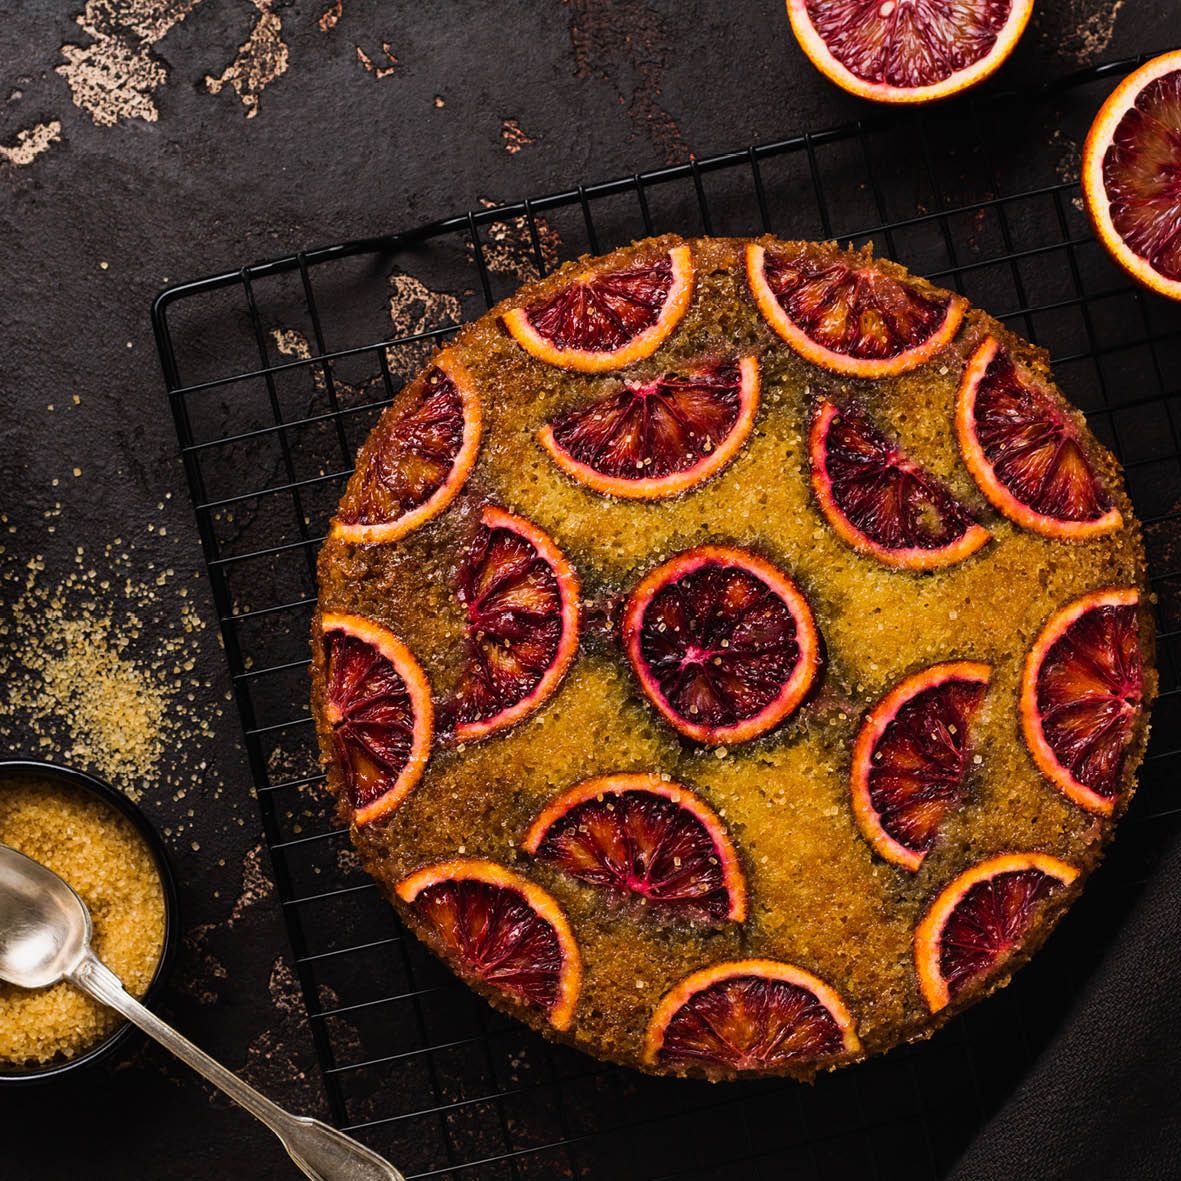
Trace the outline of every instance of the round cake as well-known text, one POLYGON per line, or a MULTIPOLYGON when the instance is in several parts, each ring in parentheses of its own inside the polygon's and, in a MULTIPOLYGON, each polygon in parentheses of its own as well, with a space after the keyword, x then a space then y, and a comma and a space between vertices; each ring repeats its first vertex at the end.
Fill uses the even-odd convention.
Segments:
POLYGON ((930 1034, 953 1013, 997 989, 1043 941, 1097 862, 1132 794, 1155 687, 1151 614, 1141 538, 1117 463, 1054 384, 1045 355, 963 300, 874 255, 829 244, 664 236, 560 267, 469 325, 402 390, 365 442, 320 556, 311 695, 327 779, 361 860, 412 930, 478 993, 543 1033, 601 1058, 672 1076, 810 1075, 930 1034))

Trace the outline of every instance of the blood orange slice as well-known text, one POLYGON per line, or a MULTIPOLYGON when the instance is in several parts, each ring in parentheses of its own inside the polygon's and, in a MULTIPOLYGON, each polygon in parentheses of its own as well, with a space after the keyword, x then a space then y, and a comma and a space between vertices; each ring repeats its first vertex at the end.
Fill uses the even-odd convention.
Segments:
POLYGON ((986 978, 1008 961, 1052 895, 1076 879, 1079 870, 1053 857, 1038 853, 1007 853, 987 859, 963 872, 939 893, 921 921, 915 934, 915 959, 920 988, 932 1012, 939 1011, 957 998, 962 991, 986 978))
POLYGON ((330 726, 336 764, 343 778, 347 801, 354 823, 360 827, 395 809, 421 779, 428 757, 434 723, 430 689, 421 666, 399 638, 380 625, 356 615, 328 613, 319 620, 325 663, 325 716, 330 726))
POLYGON ((527 852, 581 880, 641 897, 661 909, 710 919, 742 922, 746 915, 746 886, 738 858, 724 825, 714 811, 689 790, 651 773, 622 773, 591 778, 559 795, 535 818, 521 846, 527 852))
POLYGON ((1122 524, 1122 516, 1091 468, 1078 427, 1040 379, 1018 367, 996 339, 989 337, 978 347, 964 372, 957 398, 956 425, 961 452, 980 489, 1000 512, 1024 528, 1052 537, 1081 539, 1112 531, 1122 524))
POLYGON ((929 570, 951 565, 971 555, 989 541, 990 534, 946 488, 891 441, 866 414, 856 408, 841 409, 823 398, 818 404, 810 433, 812 487, 819 507, 838 536, 852 548, 890 566, 914 570, 929 570))
POLYGON ((723 1072, 768 1072, 856 1053, 861 1049, 853 1019, 838 993, 815 975, 785 963, 760 958, 718 964, 691 974, 667 993, 656 1008, 646 1035, 643 1060, 646 1064, 698 1069, 708 1074, 723 1072))
POLYGON ((917 103, 945 97, 983 81, 1005 61, 1020 38, 1032 12, 1033 0, 960 0, 954 4, 933 0, 787 0, 789 18, 798 41, 813 65, 837 85, 858 96, 883 103, 917 103))
POLYGON ((1105 102, 1089 132, 1083 152, 1082 181, 1087 208, 1098 235, 1118 263, 1143 284, 1170 298, 1181 299, 1181 49, 1154 59, 1127 77, 1105 102))
POLYGON ((332 535, 351 542, 372 544, 392 542, 412 531, 447 508, 466 480, 477 457, 482 427, 481 411, 472 378, 453 352, 444 352, 385 413, 365 445, 331 528, 332 535))
POLYGON ((717 363, 686 372, 669 372, 647 382, 626 381, 622 389, 584 407, 569 411, 541 429, 538 439, 557 465, 574 479, 600 493, 638 500, 674 496, 715 476, 735 457, 752 430, 758 406, 759 374, 757 357, 749 356, 736 361, 717 363))
POLYGON ((548 535, 531 522, 493 506, 485 506, 471 551, 460 575, 458 594, 467 612, 468 654, 455 697, 456 738, 460 741, 477 740, 512 725, 539 709, 556 689, 574 658, 579 638, 579 583, 573 568, 548 535))
POLYGON ((746 247, 747 278, 755 301, 770 327, 805 358, 835 373, 868 378, 889 376, 911 370, 932 358, 954 338, 964 315, 965 303, 960 297, 922 286, 917 281, 895 275, 865 252, 843 251, 830 244, 788 243, 769 249, 755 242, 746 247))
POLYGON ((502 996, 544 1013, 555 1029, 566 1030, 572 1022, 582 977, 581 957, 568 922, 555 900, 545 891, 509 869, 487 860, 456 859, 423 868, 396 885, 397 895, 410 906, 426 932, 429 944, 464 978, 484 984, 502 996))
POLYGON ((959 801, 971 749, 971 726, 989 685, 990 666, 978 662, 960 661, 932 665, 902 680, 869 712, 854 744, 851 778, 853 812, 863 834, 882 858, 915 872, 934 843, 945 814, 959 801))
POLYGON ((701 743, 734 744, 762 735, 780 723, 800 705, 815 679, 821 660, 820 637, 806 599, 789 576, 756 555, 742 549, 709 545, 682 552, 649 573, 633 591, 623 618, 622 633, 626 653, 642 689, 659 711, 682 734, 701 743))
POLYGON ((1144 684, 1139 642, 1138 591, 1129 588, 1092 592, 1063 606, 1050 618, 1025 660, 1019 707, 1024 734, 1033 758, 1044 775, 1073 802, 1090 811, 1104 815, 1112 813, 1121 783, 1127 750, 1133 740, 1143 707, 1144 684))
POLYGON ((530 354, 549 364, 585 372, 599 372, 620 368, 652 355, 678 325, 689 305, 694 283, 693 260, 689 246, 677 246, 656 256, 619 266, 602 265, 577 274, 555 293, 535 303, 507 311, 502 320, 513 338, 530 354))

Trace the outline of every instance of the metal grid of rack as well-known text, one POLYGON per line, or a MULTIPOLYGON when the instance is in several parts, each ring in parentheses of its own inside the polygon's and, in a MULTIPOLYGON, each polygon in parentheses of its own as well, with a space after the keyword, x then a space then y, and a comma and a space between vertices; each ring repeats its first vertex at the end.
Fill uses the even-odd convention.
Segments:
POLYGON ((1026 94, 1002 94, 822 131, 454 217, 397 234, 301 253, 169 288, 152 309, 156 335, 294 960, 333 1119, 390 1156, 409 1176, 456 1178, 941 1176, 1006 1095, 1055 1027, 1181 814, 1161 786, 1181 769, 1177 671, 1181 575, 1181 309, 1130 286, 1090 236, 1073 169, 1086 125, 1113 82, 1138 63, 1117 62, 1026 94), (963 293, 1051 352, 1059 381, 1122 461, 1146 534, 1158 606, 1162 693, 1140 791, 1112 856, 1048 947, 1010 988, 957 1020, 930 1041, 805 1086, 775 1080, 721 1086, 650 1079, 550 1045, 476 999, 403 931, 357 865, 322 793, 306 693, 306 637, 314 604, 316 551, 359 446, 377 416, 434 347, 525 279, 553 268, 558 260, 663 231, 873 240, 884 253, 963 293))

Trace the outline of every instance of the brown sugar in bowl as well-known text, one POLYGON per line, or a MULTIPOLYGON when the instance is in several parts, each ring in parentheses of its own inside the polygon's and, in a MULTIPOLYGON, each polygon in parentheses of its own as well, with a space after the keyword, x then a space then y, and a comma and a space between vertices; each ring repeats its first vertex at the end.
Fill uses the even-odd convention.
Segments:
MULTIPOLYGON (((121 793, 100 779, 72 769, 33 760, 0 760, 0 840, 47 863, 76 888, 90 908, 95 925, 94 949, 122 979, 128 990, 149 1006, 158 995, 175 957, 178 905, 174 876, 161 838, 140 811, 121 793), (2 804, 5 792, 26 792, 38 786, 59 795, 74 824, 106 826, 115 845, 102 851, 110 854, 120 842, 139 842, 122 846, 139 864, 130 867, 132 873, 154 872, 159 894, 151 890, 146 878, 130 891, 140 911, 138 926, 126 914, 124 924, 108 929, 103 901, 88 895, 85 881, 71 880, 69 851, 59 861, 38 847, 37 834, 29 830, 22 841, 17 820, 7 832, 2 804), (136 945, 146 937, 158 947, 156 951, 136 945)), ((23 1064, 6 1057, 0 1058, 0 1087, 43 1082, 108 1059, 125 1044, 135 1028, 63 982, 46 990, 28 993, 30 1015, 46 1016, 46 997, 59 998, 49 1005, 54 1018, 39 1048, 32 1038, 27 1039, 28 1053, 23 1064)), ((0 1003, 17 1016, 25 1005, 21 989, 0 983, 0 1003)), ((118 889, 120 883, 107 878, 110 861, 78 869, 96 876, 96 886, 118 889)), ((15 1037, 10 1047, 5 1047, 0 1038, 0 1054, 10 1053, 20 1044, 15 1037)), ((110 901, 115 907, 127 899, 117 898, 110 901)))

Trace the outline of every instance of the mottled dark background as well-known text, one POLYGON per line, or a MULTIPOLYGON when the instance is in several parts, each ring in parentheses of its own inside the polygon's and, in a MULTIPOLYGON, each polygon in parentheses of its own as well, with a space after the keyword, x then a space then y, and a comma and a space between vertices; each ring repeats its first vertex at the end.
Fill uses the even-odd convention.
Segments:
MULTIPOLYGON (((456 0, 393 4, 331 0, 0 0, 0 391, 0 738, 6 753, 73 758, 142 793, 147 813, 167 832, 180 880, 186 937, 163 1009, 188 1035, 281 1101, 310 1112, 322 1103, 240 744, 147 317, 152 295, 170 282, 319 244, 408 227, 439 215, 843 121, 867 109, 817 76, 793 42, 780 0, 456 0), (43 691, 65 621, 81 616, 127 639, 114 656, 156 704, 161 738, 149 764, 113 764, 72 710, 55 710, 43 691)), ((3 1178, 124 1178, 285 1177, 293 1174, 272 1138, 153 1048, 142 1048, 113 1068, 71 1083, 0 1095, 3 1178)), ((1177 6, 1085 0, 1040 0, 1032 25, 1001 78, 1012 85, 1169 44, 1178 34, 1177 6)), ((1076 145, 1047 141, 1046 151, 1071 153, 1076 145)))

